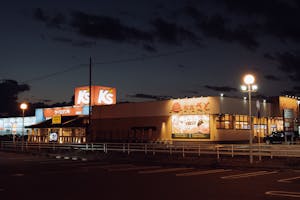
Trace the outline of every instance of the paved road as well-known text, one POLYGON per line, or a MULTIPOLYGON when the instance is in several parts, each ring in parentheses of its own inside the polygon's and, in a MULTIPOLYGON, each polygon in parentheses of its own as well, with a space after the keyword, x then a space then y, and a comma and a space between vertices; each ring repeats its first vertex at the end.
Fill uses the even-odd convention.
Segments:
POLYGON ((259 200, 300 199, 300 170, 264 169, 214 168, 201 168, 177 166, 167 166, 162 164, 142 164, 123 162, 95 161, 91 162, 85 161, 60 158, 61 159, 22 154, 8 153, 0 152, 0 200, 29 199, 33 200, 38 199, 75 199, 131 199, 180 199, 184 200, 193 199, 228 199, 259 200))

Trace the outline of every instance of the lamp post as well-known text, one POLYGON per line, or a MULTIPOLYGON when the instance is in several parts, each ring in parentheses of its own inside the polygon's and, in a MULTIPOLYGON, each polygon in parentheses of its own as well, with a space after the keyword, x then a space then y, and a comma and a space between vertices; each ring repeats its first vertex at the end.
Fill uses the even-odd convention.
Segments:
POLYGON ((22 124, 22 150, 23 152, 24 138, 24 121, 25 111, 28 107, 29 106, 25 103, 21 103, 20 108, 22 111, 23 124, 22 122, 23 126, 22 124))
POLYGON ((242 85, 241 87, 242 91, 248 92, 248 96, 249 100, 248 104, 249 104, 249 139, 249 156, 250 162, 252 165, 253 161, 253 154, 252 145, 253 141, 252 132, 251 110, 251 93, 256 91, 257 89, 257 85, 253 84, 255 83, 255 78, 253 75, 249 74, 248 74, 244 76, 243 80, 246 85, 242 85))

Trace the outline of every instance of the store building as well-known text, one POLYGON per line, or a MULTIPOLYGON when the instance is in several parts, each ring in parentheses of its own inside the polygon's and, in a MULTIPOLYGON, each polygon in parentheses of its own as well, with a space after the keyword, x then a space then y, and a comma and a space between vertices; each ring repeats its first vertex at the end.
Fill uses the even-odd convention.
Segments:
POLYGON ((100 86, 85 86, 75 88, 75 102, 73 106, 64 107, 46 108, 36 109, 36 124, 31 125, 26 127, 27 129, 31 129, 28 139, 29 142, 48 142, 71 143, 85 143, 87 140, 87 133, 89 129, 89 103, 92 107, 97 106, 116 104, 116 90, 115 88, 100 86), (90 89, 91 91, 91 103, 89 99, 90 95, 90 89))
POLYGON ((247 99, 232 98, 220 96, 187 98, 147 102, 125 103, 116 104, 116 89, 111 87, 91 86, 91 101, 89 101, 90 95, 88 86, 75 88, 75 106, 66 107, 36 109, 35 123, 27 126, 29 142, 48 142, 73 143, 96 142, 110 141, 111 142, 155 142, 159 141, 178 142, 182 141, 215 142, 249 141, 250 129, 253 136, 254 140, 269 134, 273 131, 299 132, 299 102, 297 98, 289 97, 276 97, 265 100, 259 100, 253 99, 251 103, 252 110, 251 125, 249 115, 249 103, 247 99), (88 108, 91 103, 91 112, 88 108))
MULTIPOLYGON (((245 141, 249 139, 249 132, 250 126, 248 112, 248 100, 224 97, 200 97, 198 98, 189 98, 150 102, 132 103, 119 104, 99 107, 100 106, 93 107, 92 125, 93 141, 127 141, 131 142, 154 141, 245 141)), ((253 101, 252 104, 253 121, 252 126, 254 136, 260 136, 262 137, 270 132, 272 127, 281 130, 280 119, 272 120, 271 116, 272 112, 270 103, 253 101)))

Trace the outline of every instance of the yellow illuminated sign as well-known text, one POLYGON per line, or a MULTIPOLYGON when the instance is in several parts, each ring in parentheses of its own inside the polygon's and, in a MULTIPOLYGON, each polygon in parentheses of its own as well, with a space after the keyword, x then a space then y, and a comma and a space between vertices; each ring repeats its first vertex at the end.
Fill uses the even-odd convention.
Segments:
POLYGON ((52 124, 61 124, 61 115, 56 115, 52 117, 52 124))

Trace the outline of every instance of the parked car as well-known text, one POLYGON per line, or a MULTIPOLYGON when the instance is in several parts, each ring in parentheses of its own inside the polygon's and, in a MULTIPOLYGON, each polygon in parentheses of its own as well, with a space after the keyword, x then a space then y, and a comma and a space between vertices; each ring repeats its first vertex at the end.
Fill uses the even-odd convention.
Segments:
POLYGON ((279 143, 287 142, 289 143, 296 140, 299 136, 298 137, 298 133, 292 132, 276 131, 277 132, 272 132, 271 134, 264 137, 263 140, 266 144, 270 144, 279 143))

